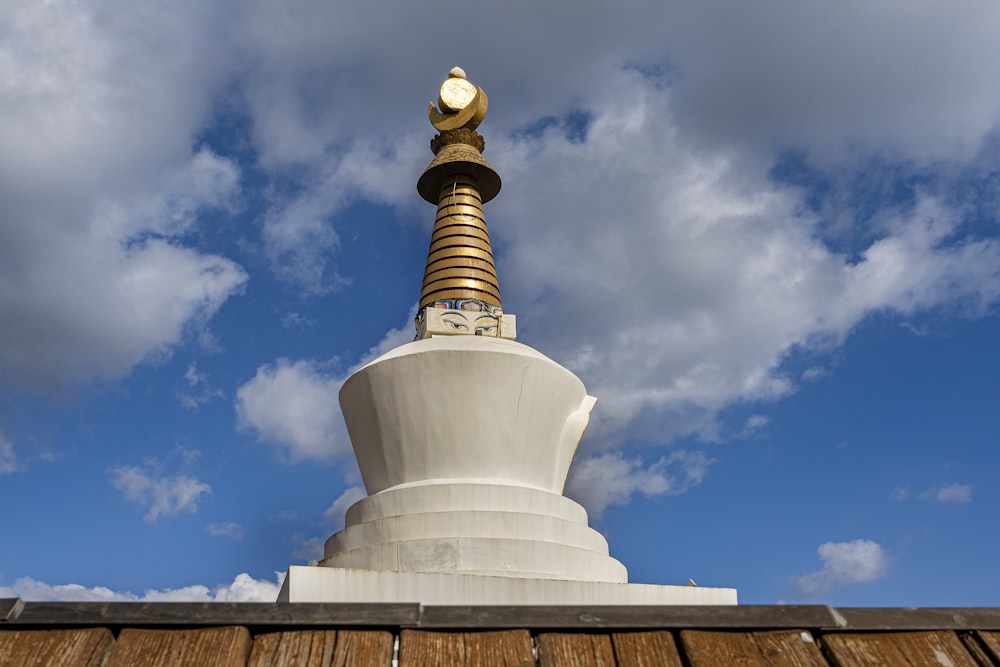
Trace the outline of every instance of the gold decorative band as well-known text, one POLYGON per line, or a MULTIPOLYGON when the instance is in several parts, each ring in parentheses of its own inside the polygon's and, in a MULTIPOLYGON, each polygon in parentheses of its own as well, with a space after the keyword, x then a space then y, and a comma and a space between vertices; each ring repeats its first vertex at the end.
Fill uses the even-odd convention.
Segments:
POLYGON ((433 253, 439 250, 451 248, 455 250, 454 254, 462 254, 461 248, 467 248, 479 249, 485 252, 490 252, 492 256, 490 243, 486 240, 467 235, 451 235, 432 240, 429 253, 433 253))
POLYGON ((452 195, 452 193, 442 194, 442 199, 440 203, 440 207, 455 206, 459 205, 471 207, 481 211, 482 205, 478 198, 462 191, 458 191, 452 195))
POLYGON ((435 220, 435 225, 446 224, 466 224, 481 227, 485 227, 485 220, 481 210, 476 210, 467 212, 459 210, 449 210, 440 215, 435 220))
POLYGON ((446 237, 459 236, 469 236, 477 238, 489 243, 489 236, 485 226, 468 224, 461 221, 449 221, 447 222, 441 222, 434 231, 432 238, 432 242, 446 237))
POLYGON ((447 247, 436 251, 429 252, 428 259, 428 265, 446 258, 453 258, 464 257, 475 258, 488 261, 492 266, 493 262, 492 252, 480 250, 477 248, 467 247, 463 248, 460 254, 452 247, 447 247))
POLYGON ((421 308, 436 300, 468 298, 476 298, 497 306, 502 306, 499 295, 493 290, 484 285, 468 285, 457 287, 440 286, 426 288, 421 292, 420 303, 421 308))
POLYGON ((480 259, 462 256, 449 256, 445 257, 441 257, 432 262, 428 262, 425 273, 427 275, 446 268, 456 268, 463 267, 475 271, 484 271, 495 276, 495 268, 493 263, 480 259))
POLYGON ((451 239, 450 243, 445 245, 461 245, 464 239, 469 239, 473 240, 473 245, 480 246, 483 244, 490 247, 490 240, 485 228, 467 225, 441 225, 434 233, 431 240, 432 246, 436 242, 451 239))
POLYGON ((467 276, 466 277, 448 278, 444 278, 440 280, 431 280, 426 283, 422 292, 430 291, 430 289, 463 288, 475 289, 490 292, 495 292, 495 296, 499 296, 499 291, 497 287, 490 282, 473 277, 467 276))
POLYGON ((425 285, 446 278, 471 278, 487 282, 492 285, 498 290, 497 278, 494 272, 480 269, 475 269, 467 267, 445 267, 439 269, 428 271, 425 278, 425 285))

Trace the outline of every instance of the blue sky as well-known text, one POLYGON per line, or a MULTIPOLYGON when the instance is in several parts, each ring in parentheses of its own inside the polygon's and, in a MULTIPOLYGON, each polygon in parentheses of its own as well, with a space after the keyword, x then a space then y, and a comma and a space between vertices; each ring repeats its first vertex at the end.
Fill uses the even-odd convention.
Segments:
POLYGON ((490 96, 485 155, 504 178, 503 192, 486 207, 507 312, 517 313, 519 339, 574 370, 599 400, 570 476, 567 492, 584 504, 635 582, 736 586, 744 603, 790 602, 893 606, 995 605, 1000 579, 995 566, 1000 373, 995 347, 1000 333, 1000 86, 1000 8, 980 3, 633 2, 571 11, 558 3, 400 4, 393 11, 316 2, 36 3, 14 1, 0 33, 0 492, 0 594, 33 599, 270 599, 276 593, 277 573, 314 557, 362 491, 336 398, 340 384, 358 364, 409 339, 434 210, 415 193, 415 181, 431 157, 425 109, 451 66, 460 65, 490 96))

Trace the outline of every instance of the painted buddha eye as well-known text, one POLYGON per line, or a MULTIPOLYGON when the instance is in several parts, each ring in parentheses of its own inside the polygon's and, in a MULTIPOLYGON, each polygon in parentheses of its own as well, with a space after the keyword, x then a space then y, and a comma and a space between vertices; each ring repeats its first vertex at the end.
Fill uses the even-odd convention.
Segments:
POLYGON ((452 329, 457 330, 469 330, 466 324, 461 323, 449 320, 444 320, 452 329))

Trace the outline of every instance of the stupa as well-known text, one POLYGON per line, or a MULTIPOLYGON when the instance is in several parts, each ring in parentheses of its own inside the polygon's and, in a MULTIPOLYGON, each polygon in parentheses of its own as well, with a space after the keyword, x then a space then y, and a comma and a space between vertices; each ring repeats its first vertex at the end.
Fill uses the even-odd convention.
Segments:
POLYGON ((610 556, 606 539, 588 525, 585 508, 562 495, 569 467, 596 400, 573 373, 530 347, 516 342, 516 316, 504 312, 483 206, 500 192, 501 178, 481 154, 485 142, 476 130, 487 113, 487 93, 470 83, 461 68, 454 68, 440 90, 437 107, 431 102, 427 114, 438 134, 430 141, 435 157, 416 183, 419 195, 437 208, 418 307, 415 340, 386 353, 357 371, 341 387, 340 403, 368 496, 347 509, 344 528, 327 539, 324 559, 314 566, 290 566, 279 596, 279 602, 415 602, 444 605, 591 604, 736 604, 736 589, 629 584, 625 566, 610 556))

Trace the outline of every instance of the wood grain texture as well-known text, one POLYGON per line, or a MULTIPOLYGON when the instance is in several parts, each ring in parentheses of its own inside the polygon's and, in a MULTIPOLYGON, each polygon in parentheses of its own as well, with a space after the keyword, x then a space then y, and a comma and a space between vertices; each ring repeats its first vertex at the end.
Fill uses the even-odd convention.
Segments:
POLYGON ((989 648, 977 637, 977 633, 965 632, 961 632, 958 636, 964 647, 973 658, 977 665, 984 666, 994 666, 1000 664, 996 659, 995 655, 991 658, 993 651, 989 648))
POLYGON ((610 635, 606 634, 564 633, 544 633, 537 636, 538 659, 540 667, 613 667, 616 661, 610 635))
POLYGON ((191 630, 169 630, 125 629, 120 633, 111 650, 106 667, 195 667, 210 665, 214 667, 244 667, 251 647, 250 635, 246 627, 228 627, 191 630))
POLYGON ((464 640, 461 632, 433 632, 414 630, 402 630, 399 637, 399 667, 419 667, 425 665, 430 666, 465 665, 464 640))
POLYGON ((683 667, 673 635, 668 631, 645 631, 635 632, 612 633, 611 637, 617 664, 621 667, 683 667))
POLYGON ((529 667, 535 664, 534 655, 532 649, 532 640, 530 632, 526 630, 511 630, 507 631, 481 632, 471 632, 463 633, 465 644, 466 660, 465 664, 471 666, 489 667, 494 665, 505 667, 529 667))
POLYGON ((493 632, 437 632, 410 630, 402 630, 400 637, 399 666, 445 665, 517 667, 529 667, 535 664, 530 633, 526 630, 497 631, 493 632))
POLYGON ((898 666, 913 667, 979 667, 955 633, 950 631, 922 632, 911 632, 846 634, 834 633, 823 636, 822 641, 836 667, 849 667, 875 665, 890 667, 898 666))
POLYGON ((337 641, 332 661, 332 667, 366 667, 370 665, 389 665, 392 659, 395 639, 394 635, 388 631, 372 630, 340 630, 337 634, 337 641))
POLYGON ((262 634, 254 638, 248 663, 248 667, 330 667, 337 639, 337 630, 302 630, 262 634))
POLYGON ((990 656, 994 663, 1000 665, 1000 632, 992 631, 978 631, 973 633, 990 656))
POLYGON ((738 667, 768 666, 807 667, 829 667, 820 649, 810 632, 803 630, 789 630, 754 632, 728 632, 688 630, 680 632, 680 640, 683 651, 691 667, 712 667, 720 665, 730 665, 738 667))
POLYGON ((113 642, 112 632, 104 628, 90 628, 88 629, 56 630, 17 630, 0 632, 0 667, 101 667, 113 642))

